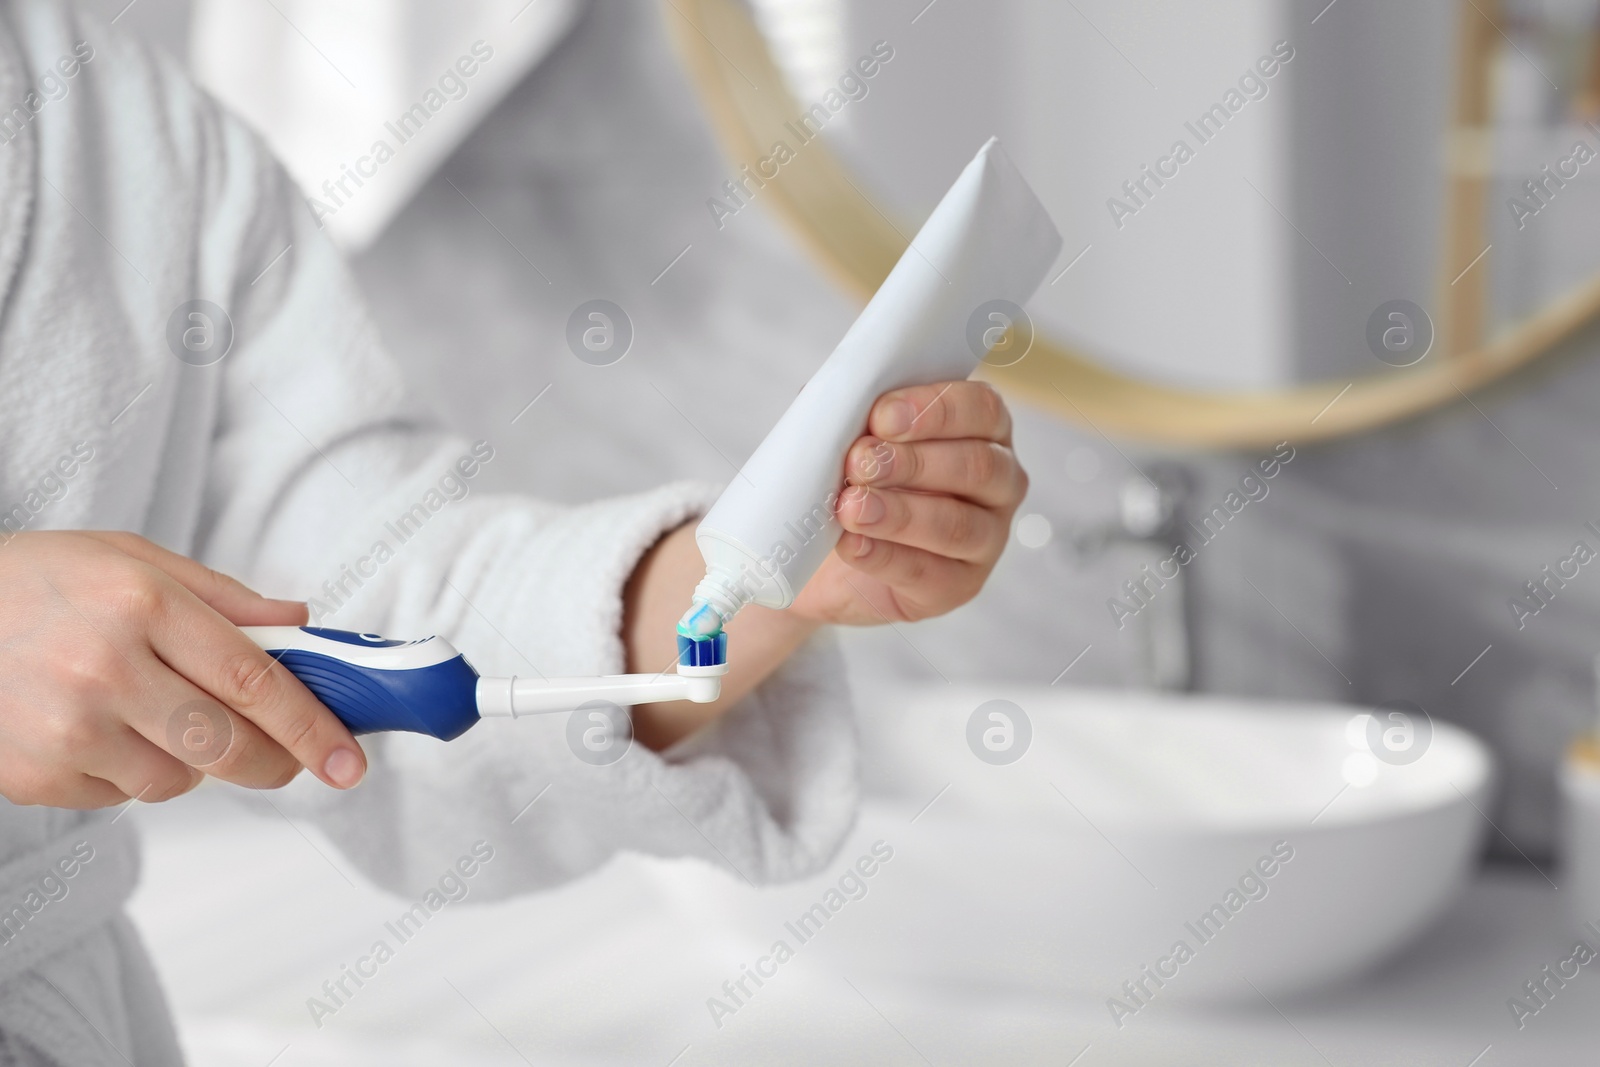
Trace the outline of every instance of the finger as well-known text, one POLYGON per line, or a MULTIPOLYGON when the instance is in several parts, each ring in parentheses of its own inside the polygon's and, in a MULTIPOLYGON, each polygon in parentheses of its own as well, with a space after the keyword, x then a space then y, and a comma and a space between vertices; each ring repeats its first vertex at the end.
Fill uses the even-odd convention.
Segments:
POLYGON ((892 442, 938 439, 977 438, 1009 445, 1012 431, 1011 416, 999 395, 987 382, 957 381, 892 390, 877 399, 869 415, 868 432, 892 442))
POLYGON ((149 653, 149 664, 141 664, 141 672, 152 678, 152 690, 161 694, 127 717, 130 726, 144 739, 196 771, 253 789, 279 788, 291 781, 302 767, 296 757, 244 715, 230 712, 222 703, 149 653))
POLYGON ((32 774, 15 767, 6 767, 3 777, 5 784, 0 790, 0 795, 13 804, 21 806, 39 805, 78 810, 89 810, 110 807, 128 800, 128 796, 110 782, 80 773, 63 773, 57 770, 32 774))
POLYGON ((82 768, 89 776, 109 783, 126 796, 148 803, 156 803, 171 799, 193 789, 205 777, 202 772, 184 763, 148 740, 131 727, 120 724, 106 741, 82 755, 82 768))
POLYGON ((305 602, 264 598, 236 579, 179 554, 169 551, 138 535, 119 531, 86 531, 88 535, 164 572, 236 626, 255 625, 304 625, 309 617, 305 602))
POLYGON ((945 557, 972 562, 993 562, 1005 545, 1006 531, 997 515, 976 505, 950 497, 899 490, 883 490, 856 486, 845 490, 837 516, 844 529, 876 539, 919 548, 945 557))
POLYGON ((300 683, 293 675, 235 627, 168 579, 143 593, 148 602, 139 613, 147 617, 152 649, 163 662, 228 708, 254 723, 325 783, 342 789, 356 785, 365 773, 366 759, 347 728, 300 683))
POLYGON ((53 806, 83 810, 102 809, 127 802, 132 798, 107 780, 80 774, 72 776, 71 780, 61 784, 62 796, 49 802, 53 806))
POLYGON ((853 445, 846 464, 847 483, 887 489, 897 488, 952 495, 986 507, 1016 506, 1026 493, 1026 477, 1012 450, 998 443, 973 439, 893 444, 873 437, 862 437, 853 445))
MULTIPOLYGON (((935 554, 921 549, 846 532, 841 538, 836 549, 838 554, 852 569, 874 578, 890 587, 899 616, 909 621, 940 613, 968 600, 980 590, 987 572, 985 567, 935 554), (926 599, 925 590, 940 589, 942 598, 937 602, 926 599)), ((878 610, 886 614, 891 606, 878 605, 878 610)))
MULTIPOLYGON (((287 783, 301 767, 296 758, 242 715, 230 714, 222 705, 163 661, 145 639, 120 646, 101 634, 57 664, 54 690, 59 693, 76 692, 78 701, 101 714, 78 714, 69 701, 53 708, 35 703, 50 728, 37 732, 35 760, 43 766, 79 766, 84 752, 100 749, 113 730, 128 726, 146 742, 163 750, 184 763, 249 788, 269 788, 287 783)), ((232 627, 161 573, 137 564, 153 588, 163 587, 223 628, 232 627)), ((134 594, 125 589, 108 601, 118 610, 147 624, 153 612, 143 605, 153 602, 153 593, 134 594)))

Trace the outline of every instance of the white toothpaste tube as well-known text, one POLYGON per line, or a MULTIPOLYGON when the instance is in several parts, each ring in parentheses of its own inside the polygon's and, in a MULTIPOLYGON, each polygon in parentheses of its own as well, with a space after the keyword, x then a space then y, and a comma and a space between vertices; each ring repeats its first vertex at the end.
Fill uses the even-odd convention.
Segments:
POLYGON ((1011 318, 1033 294, 1060 252, 1062 240, 1042 204, 994 139, 989 140, 962 171, 856 321, 702 520, 695 534, 708 571, 695 590, 695 603, 677 629, 690 639, 716 633, 745 604, 787 608, 835 545, 842 531, 834 515, 844 483, 844 460, 851 444, 864 433, 873 401, 890 389, 967 378, 1011 318))

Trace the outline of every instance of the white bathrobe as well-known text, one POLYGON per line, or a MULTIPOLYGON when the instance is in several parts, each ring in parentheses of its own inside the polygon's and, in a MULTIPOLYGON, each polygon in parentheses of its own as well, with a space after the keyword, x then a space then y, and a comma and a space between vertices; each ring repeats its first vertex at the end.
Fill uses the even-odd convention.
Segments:
MULTIPOLYGON (((621 588, 643 550, 709 502, 707 487, 688 484, 572 508, 476 492, 454 501, 439 486, 472 444, 433 432, 413 414, 350 281, 292 186, 253 137, 184 80, 106 27, 46 0, 17 0, 0 7, 0 518, 28 528, 129 528, 237 575, 273 596, 341 596, 340 623, 400 635, 447 634, 484 673, 590 674, 621 670, 621 588), (197 298, 226 309, 234 336, 226 356, 206 367, 180 361, 169 346, 169 317, 197 298), (74 448, 94 454, 59 483, 48 477, 74 448), (386 524, 409 512, 422 529, 402 542, 386 524), (381 539, 395 552, 380 565, 369 558, 381 539)), ((480 725, 450 745, 410 734, 366 739, 371 773, 356 791, 337 794, 305 776, 270 802, 313 816, 375 881, 405 895, 420 892, 481 837, 496 846, 496 860, 475 877, 474 892, 500 896, 580 876, 623 849, 700 856, 756 883, 806 875, 827 859, 850 826, 856 796, 851 714, 836 654, 815 643, 716 725, 660 757, 636 746, 614 765, 596 768, 571 755, 563 716, 480 725)), ((100 814, 0 804, 0 925, 0 1020, 0 1063, 171 1064, 180 1059, 151 970, 121 909, 139 866, 127 824, 100 814), (93 848, 56 901, 29 892, 75 849, 93 848)))

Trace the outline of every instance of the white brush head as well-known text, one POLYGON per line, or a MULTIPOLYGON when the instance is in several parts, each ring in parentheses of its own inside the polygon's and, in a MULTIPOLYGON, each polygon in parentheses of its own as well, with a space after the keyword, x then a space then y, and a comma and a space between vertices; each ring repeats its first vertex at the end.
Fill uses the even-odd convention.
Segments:
POLYGON ((728 664, 724 664, 701 666, 678 666, 677 674, 686 681, 688 700, 698 703, 711 703, 720 697, 721 678, 728 672, 728 664))

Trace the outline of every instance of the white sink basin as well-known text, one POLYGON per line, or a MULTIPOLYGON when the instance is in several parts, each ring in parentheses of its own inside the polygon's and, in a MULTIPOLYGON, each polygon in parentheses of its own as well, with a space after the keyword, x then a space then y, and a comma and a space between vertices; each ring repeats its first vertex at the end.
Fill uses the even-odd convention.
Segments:
POLYGON ((1372 759, 1357 708, 1057 689, 941 687, 863 703, 864 772, 871 795, 859 828, 828 876, 803 886, 758 894, 737 883, 694 880, 700 905, 756 940, 771 939, 876 839, 887 841, 895 856, 811 943, 844 973, 1008 991, 1117 997, 1135 1014, 1151 1001, 1277 999, 1352 975, 1397 951, 1447 905, 1477 863, 1493 770, 1485 746, 1464 731, 1436 722, 1425 754, 1405 766, 1372 759), (980 704, 1006 698, 1025 710, 1034 732, 1026 755, 1008 766, 985 763, 967 745, 967 719, 980 704))

